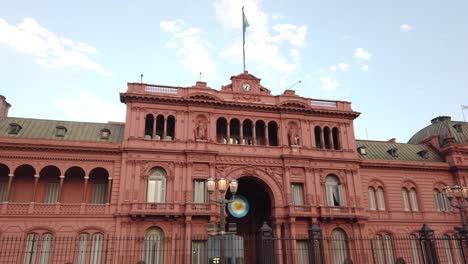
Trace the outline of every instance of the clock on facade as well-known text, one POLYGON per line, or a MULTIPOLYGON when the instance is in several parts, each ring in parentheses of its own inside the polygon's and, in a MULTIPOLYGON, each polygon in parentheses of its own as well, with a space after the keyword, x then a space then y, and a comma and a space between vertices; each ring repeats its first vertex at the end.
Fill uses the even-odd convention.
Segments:
POLYGON ((248 83, 244 83, 242 86, 243 90, 247 92, 250 91, 251 88, 249 84, 248 83))

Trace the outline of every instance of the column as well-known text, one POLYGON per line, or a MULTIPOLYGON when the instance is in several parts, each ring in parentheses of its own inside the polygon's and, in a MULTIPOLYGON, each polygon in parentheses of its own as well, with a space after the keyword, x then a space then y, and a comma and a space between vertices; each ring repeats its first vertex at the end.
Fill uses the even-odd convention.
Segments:
POLYGON ((295 264, 297 263, 297 259, 296 256, 297 252, 296 245, 296 238, 295 221, 296 221, 295 217, 290 217, 289 221, 289 225, 291 238, 295 238, 290 240, 291 244, 290 243, 291 249, 290 255, 291 257, 290 263, 295 264))
POLYGON ((269 139, 268 128, 268 124, 265 124, 264 134, 265 136, 265 142, 266 140, 265 145, 268 146, 269 146, 269 139))
POLYGON ((338 149, 341 149, 339 150, 343 149, 341 139, 342 126, 340 125, 338 128, 337 133, 337 137, 338 149))
POLYGON ((227 144, 231 144, 230 141, 230 121, 227 121, 227 132, 226 130, 227 138, 227 144))
POLYGON ((40 176, 41 175, 36 175, 38 174, 34 175, 34 186, 32 198, 32 199, 33 204, 36 200, 37 187, 40 176))
POLYGON ((59 177, 60 181, 58 193, 57 199, 57 203, 60 203, 61 201, 61 195, 63 187, 64 180, 65 176, 64 175, 60 175, 59 177))
POLYGON ((110 204, 112 185, 112 180, 113 178, 109 176, 108 179, 107 193, 106 198, 106 204, 110 204))
POLYGON ((276 258, 277 258, 276 260, 277 264, 283 264, 283 255, 288 253, 283 253, 282 250, 282 241, 285 241, 278 238, 281 238, 281 225, 282 223, 278 221, 275 221, 275 236, 273 237, 277 238, 275 240, 275 247, 277 252, 275 252, 276 258))
POLYGON ((153 128, 152 135, 152 139, 156 139, 156 134, 157 128, 156 130, 157 126, 157 118, 155 115, 153 122, 153 128))
POLYGON ((82 202, 83 204, 86 203, 87 192, 87 188, 89 177, 90 176, 84 176, 84 180, 83 193, 82 202))
POLYGON ((244 144, 243 139, 243 135, 244 137, 243 132, 243 123, 240 123, 240 132, 239 130, 240 138, 240 144, 242 145, 244 144))
POLYGON ((286 198, 285 205, 288 205, 292 203, 291 196, 291 190, 290 173, 290 168, 288 167, 285 168, 284 186, 284 191, 286 194, 286 198))
POLYGON ((167 135, 167 119, 169 118, 165 117, 164 116, 163 129, 163 135, 162 140, 165 140, 167 135))
POLYGON ((192 221, 191 216, 186 216, 185 223, 185 235, 186 233, 185 242, 186 240, 185 247, 185 251, 184 249, 185 254, 184 259, 185 259, 184 263, 191 263, 191 249, 190 251, 191 245, 191 231, 192 221))
POLYGON ((330 129, 329 130, 329 143, 330 149, 334 149, 333 138, 332 132, 332 128, 330 129))
POLYGON ((255 145, 256 145, 256 123, 253 123, 252 130, 252 144, 255 145))
POLYGON ((14 176, 14 174, 9 174, 7 189, 6 194, 5 201, 8 202, 10 201, 10 195, 12 183, 14 176))
POLYGON ((324 135, 324 130, 321 126, 320 131, 320 135, 321 149, 326 149, 325 145, 324 142, 325 144, 324 135))

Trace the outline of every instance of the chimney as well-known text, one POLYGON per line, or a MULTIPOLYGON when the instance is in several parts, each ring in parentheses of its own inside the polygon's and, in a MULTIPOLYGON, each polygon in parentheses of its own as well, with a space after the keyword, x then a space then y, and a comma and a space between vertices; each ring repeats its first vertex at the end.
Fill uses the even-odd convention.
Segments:
POLYGON ((0 117, 8 117, 8 113, 9 109, 11 106, 6 100, 6 98, 4 96, 0 95, 0 117))

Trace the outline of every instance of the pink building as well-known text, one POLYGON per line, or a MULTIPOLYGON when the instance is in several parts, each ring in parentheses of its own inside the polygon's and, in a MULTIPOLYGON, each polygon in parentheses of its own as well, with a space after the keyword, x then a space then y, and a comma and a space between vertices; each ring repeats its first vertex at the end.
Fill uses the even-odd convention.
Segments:
MULTIPOLYGON (((92 123, 8 117, 9 103, 0 95, 0 241, 13 237, 24 237, 24 241, 17 244, 18 254, 11 260, 0 253, 0 263, 134 263, 141 259, 149 263, 204 263, 205 256, 197 258, 196 253, 208 248, 206 223, 219 221, 219 206, 209 203, 205 183, 209 177, 239 180, 239 194, 244 197, 250 208, 245 216, 237 218, 228 212, 226 221, 236 223, 239 236, 258 238, 256 234, 265 221, 271 228, 275 237, 307 237, 309 225, 319 223, 323 236, 345 239, 355 237, 374 237, 378 246, 387 248, 383 264, 399 254, 390 244, 379 244, 378 239, 385 241, 394 237, 416 235, 423 224, 428 224, 439 236, 453 237, 455 226, 460 226, 460 214, 449 206, 441 190, 446 185, 468 185, 468 122, 450 121, 450 117, 437 117, 426 127, 415 133, 408 143, 355 140, 353 121, 361 114, 352 109, 350 102, 321 100, 301 97, 290 89, 279 95, 271 95, 257 77, 246 72, 231 78, 231 82, 219 90, 212 89, 202 81, 191 87, 176 87, 129 82, 127 91, 120 94, 121 102, 127 105, 126 123, 92 123), (102 241, 107 237, 157 237, 158 241, 151 250, 162 249, 150 256, 144 252, 128 258, 114 243, 104 260, 105 247, 102 241), (56 237, 73 237, 69 255, 56 253, 64 246, 54 242, 56 237), (41 242, 33 245, 32 240, 41 242)), ((292 250, 276 258, 276 263, 302 263, 305 257, 290 252, 305 247, 301 240, 274 241, 275 250, 292 250)), ((247 240, 242 247, 243 263, 255 263, 259 248, 247 240)), ((343 245, 346 249, 338 256, 332 254, 333 264, 348 258, 356 260, 351 245, 343 245)), ((145 242, 134 241, 133 248, 145 248, 145 242)))

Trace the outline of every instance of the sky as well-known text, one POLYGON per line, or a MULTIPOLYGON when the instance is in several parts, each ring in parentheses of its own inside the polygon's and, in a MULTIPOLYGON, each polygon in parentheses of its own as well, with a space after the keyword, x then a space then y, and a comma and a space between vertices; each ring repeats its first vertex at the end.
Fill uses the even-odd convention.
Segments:
POLYGON ((463 120, 461 105, 468 105, 468 0, 402 0, 384 1, 362 0, 340 0, 317 1, 278 0, 116 1, 48 1, 12 1, 0 0, 0 92, 12 106, 8 116, 46 119, 100 122, 125 121, 125 105, 119 102, 119 93, 126 91, 127 82, 139 82, 142 73, 144 83, 189 87, 200 79, 216 90, 230 82, 229 77, 242 73, 242 22, 241 9, 243 5, 250 26, 246 29, 246 67, 249 72, 262 79, 261 83, 275 95, 282 94, 285 89, 294 89, 298 95, 310 98, 350 101, 353 109, 362 114, 353 122, 357 139, 388 140, 395 137, 398 142, 407 142, 412 135, 429 124, 431 119, 441 115, 452 116, 452 120, 463 120))

